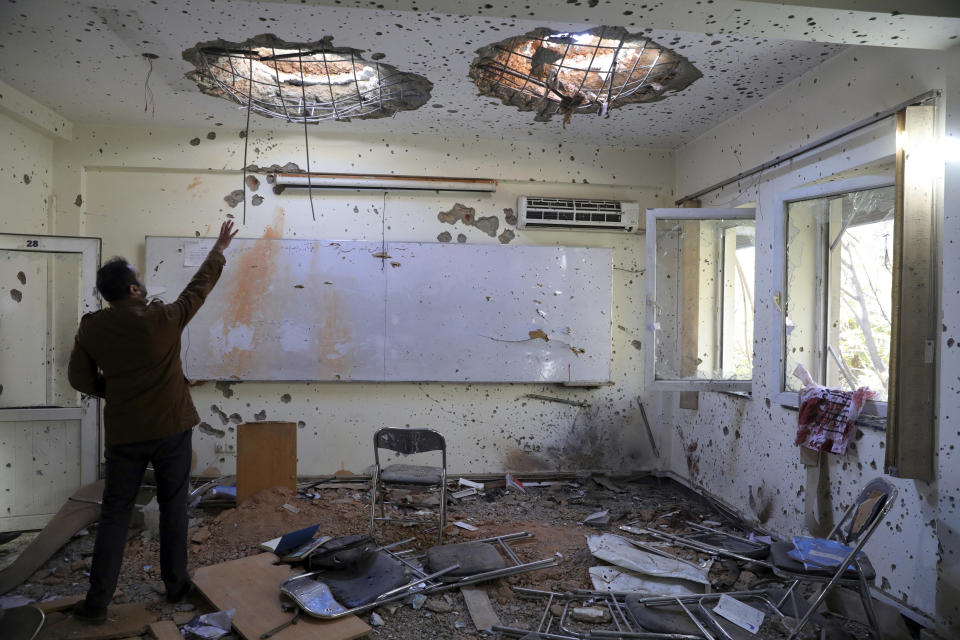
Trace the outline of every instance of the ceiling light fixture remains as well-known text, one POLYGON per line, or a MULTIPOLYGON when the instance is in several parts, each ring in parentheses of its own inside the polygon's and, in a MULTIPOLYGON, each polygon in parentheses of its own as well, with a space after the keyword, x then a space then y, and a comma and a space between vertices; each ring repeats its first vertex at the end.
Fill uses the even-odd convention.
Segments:
POLYGON ((558 32, 542 28, 489 45, 478 50, 469 73, 482 95, 499 98, 506 104, 516 106, 522 111, 537 111, 536 121, 549 121, 553 115, 563 114, 565 125, 574 113, 591 112, 608 116, 609 110, 626 104, 660 101, 669 93, 683 90, 703 75, 686 58, 640 34, 632 34, 620 27, 602 26, 579 34, 558 32))
POLYGON ((193 64, 197 69, 187 74, 207 94, 233 101, 259 114, 298 123, 388 117, 400 111, 417 109, 429 100, 433 83, 419 74, 400 71, 391 65, 362 59, 362 50, 333 46, 331 36, 312 43, 288 43, 266 33, 238 44, 220 40, 198 44, 183 53, 183 58, 193 64))

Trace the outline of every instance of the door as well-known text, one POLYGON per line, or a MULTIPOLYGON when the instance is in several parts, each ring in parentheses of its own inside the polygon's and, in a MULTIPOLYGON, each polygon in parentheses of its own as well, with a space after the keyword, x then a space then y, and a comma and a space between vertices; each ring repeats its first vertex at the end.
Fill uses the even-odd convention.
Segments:
POLYGON ((0 234, 0 532, 41 528, 77 488, 98 478, 99 450, 99 399, 83 396, 70 387, 67 377, 67 366, 80 316, 100 307, 95 291, 95 280, 100 258, 100 239, 0 234))

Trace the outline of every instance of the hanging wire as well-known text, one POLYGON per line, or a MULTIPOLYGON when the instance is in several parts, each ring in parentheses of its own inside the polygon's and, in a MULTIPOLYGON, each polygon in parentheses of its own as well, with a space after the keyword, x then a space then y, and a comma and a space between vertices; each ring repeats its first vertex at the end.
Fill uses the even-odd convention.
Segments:
POLYGON ((301 88, 303 104, 302 110, 304 130, 305 142, 306 160, 307 164, 306 171, 308 186, 308 196, 310 203, 312 218, 316 222, 316 217, 312 195, 311 168, 309 153, 308 128, 307 130, 308 121, 306 117, 306 98, 302 55, 298 55, 299 67, 301 82, 301 88))
POLYGON ((145 102, 144 111, 146 112, 149 108, 153 117, 155 117, 155 104, 153 92, 149 85, 149 81, 153 70, 153 60, 158 58, 157 54, 149 53, 143 53, 142 56, 147 62, 148 68, 144 84, 144 90, 145 102))
POLYGON ((277 54, 274 47, 270 47, 271 55, 262 55, 255 49, 231 49, 209 46, 198 51, 196 60, 199 76, 222 95, 250 108, 260 115, 283 118, 289 121, 315 123, 327 120, 343 120, 355 117, 364 118, 390 115, 401 109, 419 107, 404 98, 404 93, 416 88, 421 96, 416 102, 425 103, 429 98, 429 81, 415 74, 400 72, 389 65, 376 65, 378 83, 369 82, 369 88, 362 88, 356 66, 368 64, 352 52, 346 53, 331 52, 323 49, 277 54), (322 63, 326 72, 332 64, 353 64, 355 90, 336 97, 330 76, 320 80, 330 93, 321 101, 313 90, 309 110, 306 105, 306 90, 302 80, 298 90, 293 80, 285 84, 281 79, 277 61, 293 58, 299 59, 301 79, 303 75, 303 64, 313 62, 304 56, 318 56, 317 64, 322 63), (244 77, 253 75, 253 68, 245 73, 234 64, 234 58, 274 67, 270 82, 244 77))
MULTIPOLYGON (((244 140, 244 146, 242 187, 243 193, 243 224, 246 225, 247 201, 246 193, 247 185, 247 158, 249 142, 250 122, 250 100, 248 97, 248 103, 246 113, 246 122, 244 140)), ((252 59, 250 59, 250 76, 252 80, 252 59)), ((252 96, 252 91, 248 89, 248 96, 252 96)))

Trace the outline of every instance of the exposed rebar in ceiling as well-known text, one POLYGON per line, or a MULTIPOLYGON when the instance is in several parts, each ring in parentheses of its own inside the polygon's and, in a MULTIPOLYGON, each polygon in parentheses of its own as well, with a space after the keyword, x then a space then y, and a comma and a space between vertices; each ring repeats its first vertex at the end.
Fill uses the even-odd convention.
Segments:
POLYGON ((557 114, 563 115, 565 125, 574 113, 592 113, 609 116, 609 110, 631 103, 653 102, 664 99, 668 93, 682 90, 703 75, 686 58, 640 34, 631 34, 621 27, 602 26, 583 33, 560 33, 543 27, 478 49, 469 74, 482 94, 497 98, 524 111, 537 111, 536 121, 547 121, 557 114))
POLYGON ((417 109, 429 100, 433 84, 424 76, 399 70, 388 64, 364 60, 360 50, 344 47, 334 47, 330 37, 311 43, 288 43, 266 33, 238 44, 220 40, 198 44, 184 52, 183 57, 197 68, 187 76, 195 81, 204 93, 233 101, 263 116, 279 118, 292 122, 309 124, 330 120, 344 120, 389 117, 400 111, 417 109))

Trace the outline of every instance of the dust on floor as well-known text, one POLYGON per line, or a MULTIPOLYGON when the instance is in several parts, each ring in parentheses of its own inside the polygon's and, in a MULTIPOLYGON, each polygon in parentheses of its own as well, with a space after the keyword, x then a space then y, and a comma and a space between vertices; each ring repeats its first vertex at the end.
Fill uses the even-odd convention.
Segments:
MULTIPOLYGON (((532 540, 513 544, 518 556, 525 561, 558 556, 562 561, 557 566, 484 584, 503 625, 535 629, 542 614, 542 604, 517 597, 513 586, 559 591, 577 588, 592 589, 587 568, 600 564, 587 550, 586 537, 630 522, 677 532, 689 530, 686 521, 705 522, 730 531, 739 531, 734 522, 704 499, 670 482, 649 478, 601 484, 586 476, 575 481, 561 480, 549 486, 527 488, 526 494, 513 489, 494 489, 453 503, 448 510, 448 522, 462 521, 478 528, 473 532, 448 525, 444 535, 445 542, 458 542, 525 530, 536 535, 532 540), (610 523, 600 528, 581 524, 590 514, 608 510, 610 523)), ((369 531, 369 493, 358 483, 333 483, 321 484, 299 494, 278 488, 260 492, 236 507, 215 512, 198 508, 191 509, 190 569, 206 566, 262 552, 257 545, 281 534, 319 522, 321 535, 338 536, 369 531)), ((197 594, 187 602, 175 605, 165 603, 159 572, 159 544, 139 530, 131 530, 114 603, 144 602, 159 619, 172 619, 180 625, 196 614, 214 610, 197 594)), ((478 637, 459 591, 431 597, 430 606, 415 610, 410 605, 376 610, 386 623, 373 629, 371 637, 398 640, 442 639, 471 640, 478 637)), ((85 593, 95 533, 95 526, 66 545, 25 583, 6 596, 20 596, 37 601, 85 593)), ((734 562, 715 562, 710 576, 716 589, 749 588, 761 575, 739 569, 734 562)), ((378 542, 385 543, 412 537, 421 551, 436 543, 436 529, 389 526, 379 531, 378 542)), ((667 548, 673 553, 697 561, 695 552, 679 548, 667 548)), ((0 545, 0 559, 9 549, 0 545)), ((51 622, 66 614, 54 613, 51 622)))

